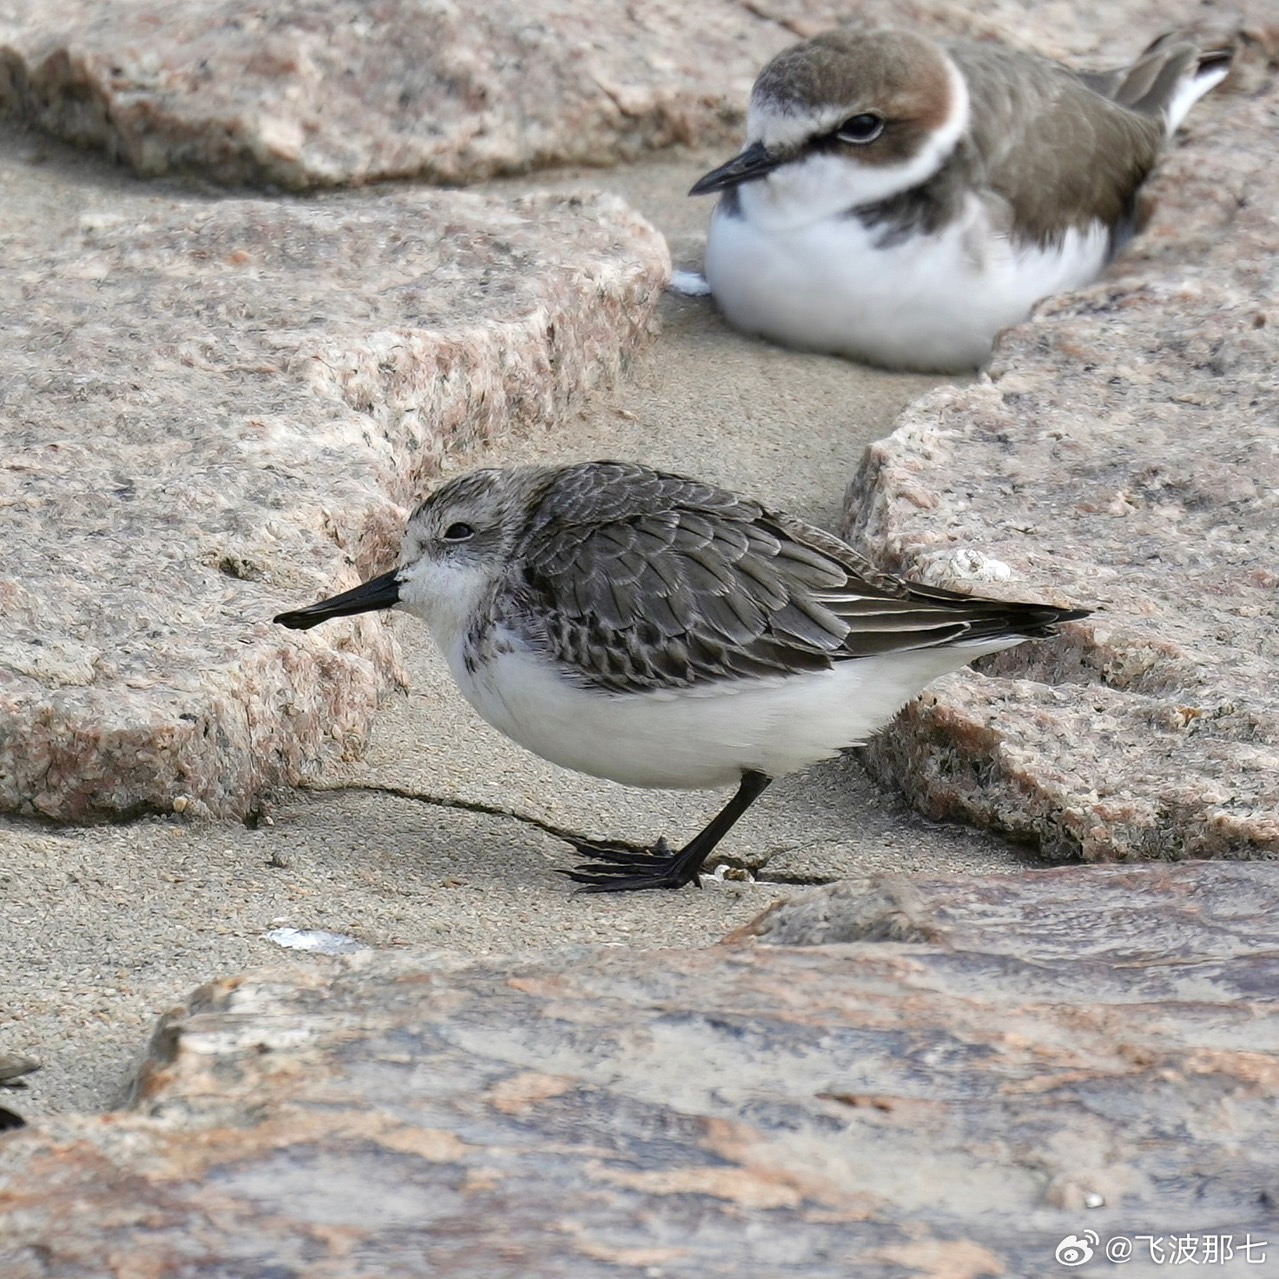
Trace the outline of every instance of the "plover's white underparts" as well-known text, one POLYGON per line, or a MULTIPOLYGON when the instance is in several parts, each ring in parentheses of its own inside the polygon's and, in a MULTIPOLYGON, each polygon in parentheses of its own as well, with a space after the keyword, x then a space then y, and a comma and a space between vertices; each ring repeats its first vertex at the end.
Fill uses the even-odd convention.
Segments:
POLYGON ((704 269, 716 301, 731 325, 793 347, 838 354, 889 367, 943 371, 974 368, 987 360, 997 331, 1024 319, 1037 299, 1091 282, 1144 220, 1137 196, 1166 142, 1195 101, 1228 74, 1230 50, 1201 51, 1192 40, 1162 36, 1130 68, 1089 74, 998 45, 933 40, 911 31, 832 31, 782 51, 759 74, 750 100, 745 150, 697 181, 690 194, 721 193, 710 228, 704 269))
POLYGON ((1085 616, 1088 611, 978 598, 885 575, 836 536, 714 485, 628 463, 596 463, 477 470, 443 485, 418 507, 407 525, 399 567, 332 598, 274 619, 301 630, 331 618, 398 606, 426 622, 464 696, 485 720, 533 752, 565 767, 637 787, 705 789, 735 782, 739 790, 709 825, 681 849, 572 841, 591 861, 568 873, 590 891, 677 887, 695 881, 708 854, 770 781, 864 741, 931 680, 987 653, 1052 633, 1053 624, 1085 616))

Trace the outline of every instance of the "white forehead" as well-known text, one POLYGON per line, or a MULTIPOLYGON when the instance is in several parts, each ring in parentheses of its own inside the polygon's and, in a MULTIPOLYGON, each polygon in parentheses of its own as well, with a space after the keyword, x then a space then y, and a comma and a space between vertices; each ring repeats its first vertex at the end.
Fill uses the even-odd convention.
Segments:
POLYGON ((849 109, 841 104, 806 105, 794 102, 779 102, 773 97, 753 94, 747 115, 747 145, 760 141, 768 151, 794 149, 811 138, 832 132, 848 119, 849 109))

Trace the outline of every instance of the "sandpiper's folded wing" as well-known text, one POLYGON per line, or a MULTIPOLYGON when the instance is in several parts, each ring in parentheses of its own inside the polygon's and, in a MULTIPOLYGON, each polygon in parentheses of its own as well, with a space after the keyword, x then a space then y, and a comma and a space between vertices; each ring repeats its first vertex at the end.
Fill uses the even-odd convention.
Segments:
POLYGON ((909 583, 877 571, 856 551, 831 535, 711 485, 621 463, 566 470, 546 491, 512 560, 508 613, 501 619, 586 686, 622 692, 644 692, 827 669, 836 661, 994 637, 1041 635, 1055 621, 1083 614, 1045 606, 985 600, 909 583))

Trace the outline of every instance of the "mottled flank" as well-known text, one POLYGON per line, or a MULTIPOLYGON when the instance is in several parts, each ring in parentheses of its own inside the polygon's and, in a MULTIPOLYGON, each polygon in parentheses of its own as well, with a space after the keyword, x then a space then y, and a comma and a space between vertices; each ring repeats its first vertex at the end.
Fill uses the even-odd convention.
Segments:
POLYGON ((1275 1108, 1279 865, 1124 868, 842 885, 798 898, 742 931, 767 943, 642 953, 614 946, 476 963, 411 954, 358 958, 234 978, 202 989, 162 1022, 138 1080, 133 1113, 51 1120, 6 1137, 0 1168, 0 1259, 6 1279, 219 1275, 503 1279, 532 1275, 587 1279, 880 1279, 1051 1275, 1059 1241, 1086 1228, 1110 1236, 1227 1235, 1272 1241, 1263 1200, 1279 1176, 1279 1108, 1275 1108))

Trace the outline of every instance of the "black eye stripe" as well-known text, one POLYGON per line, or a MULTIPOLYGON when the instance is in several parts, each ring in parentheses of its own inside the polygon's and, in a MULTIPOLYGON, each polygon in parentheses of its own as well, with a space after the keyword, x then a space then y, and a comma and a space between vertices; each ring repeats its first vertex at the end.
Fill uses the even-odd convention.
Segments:
POLYGON ((443 540, 447 542, 464 542, 474 536, 475 530, 467 523, 457 522, 450 525, 443 533, 443 540))

